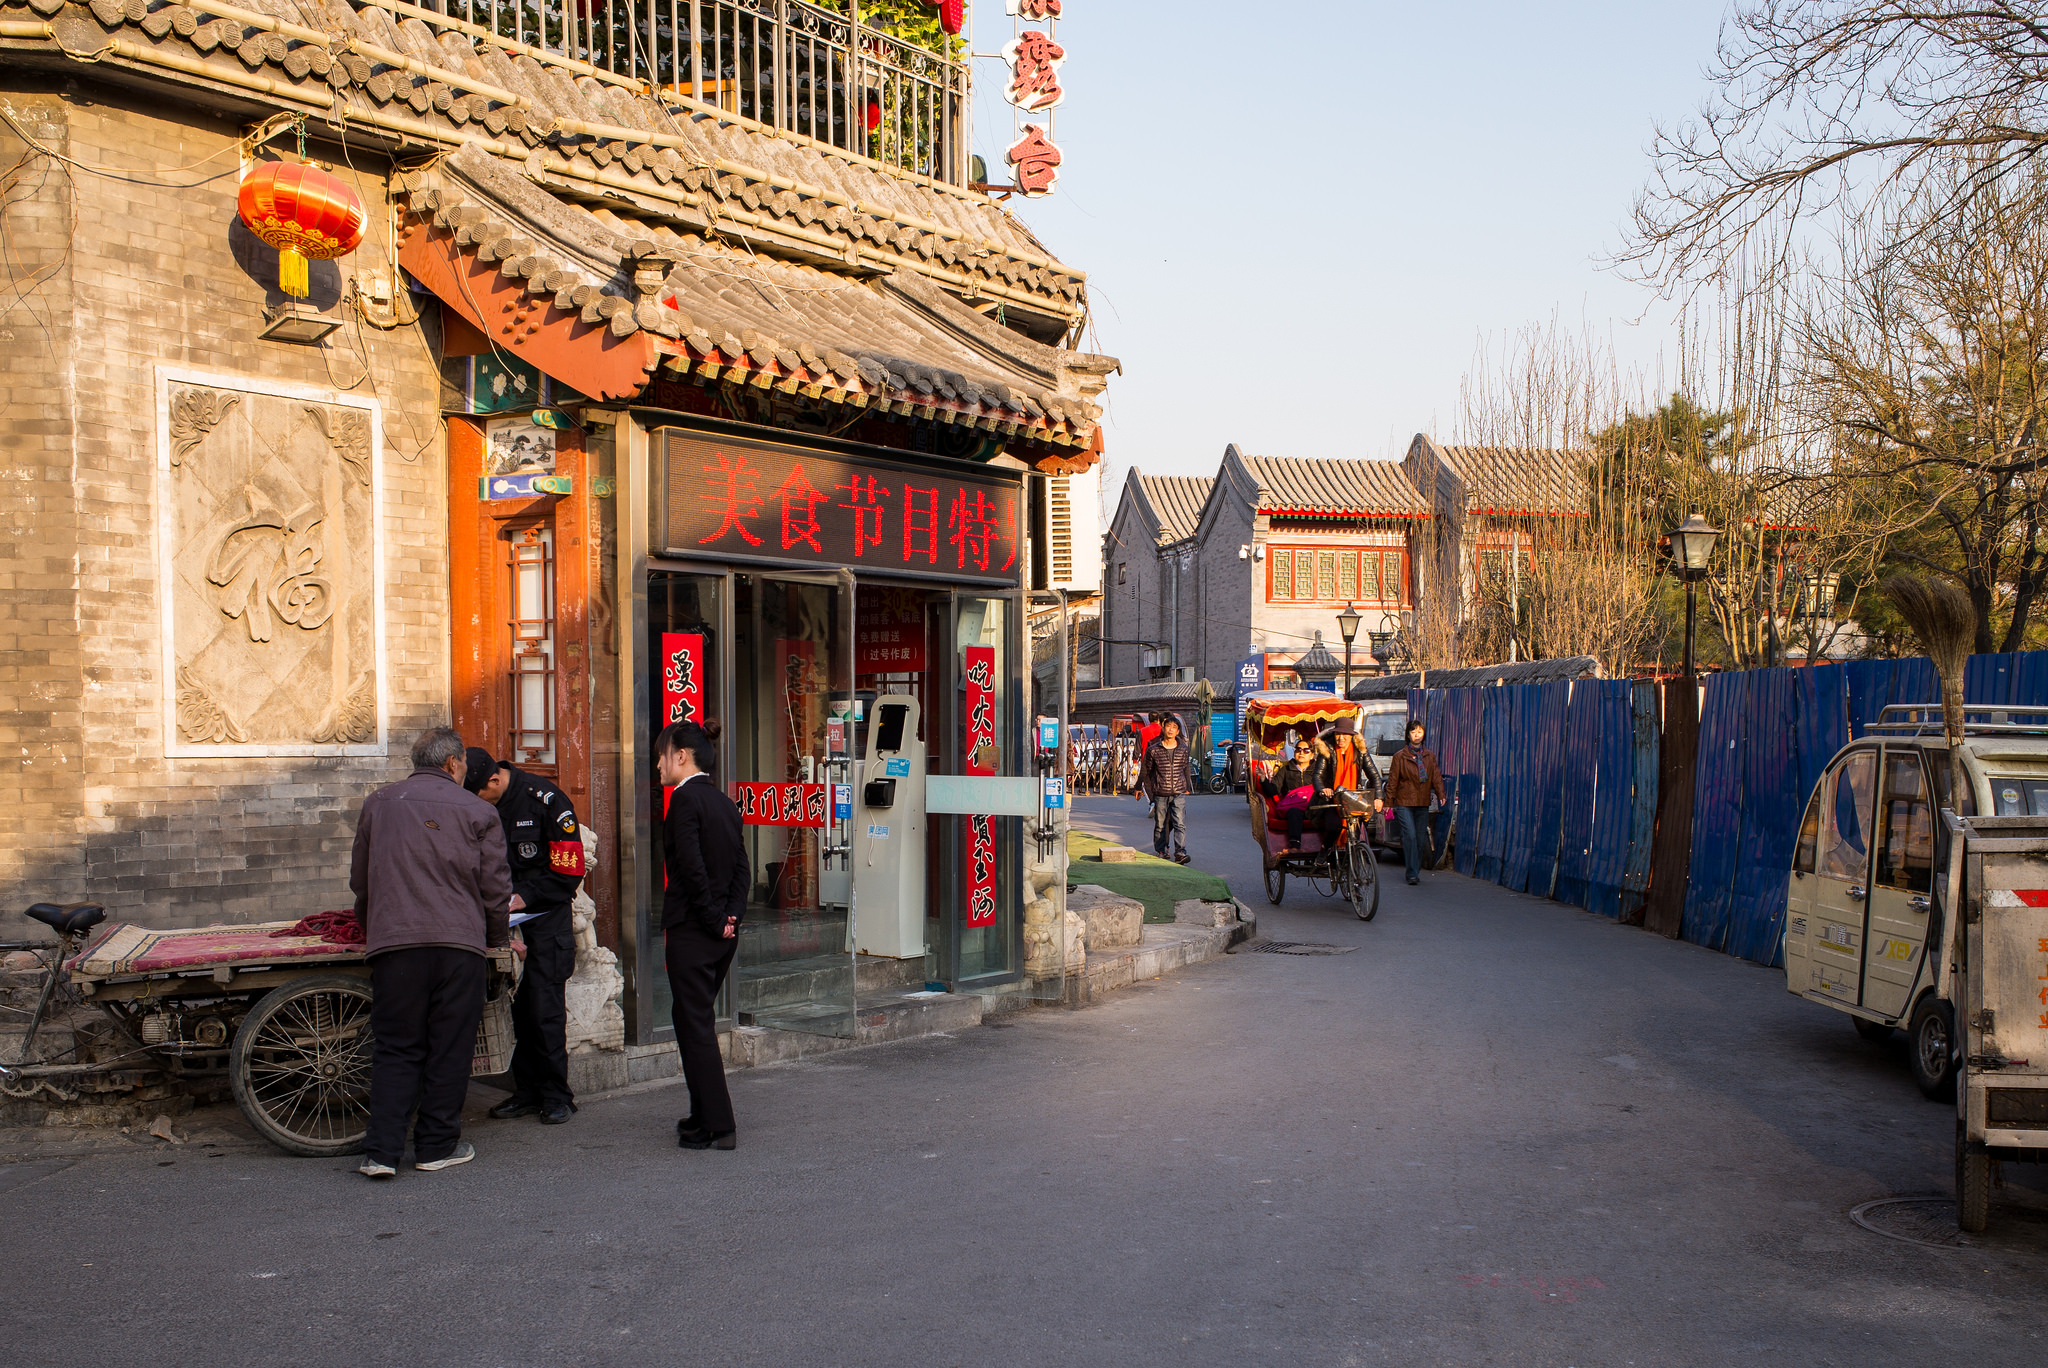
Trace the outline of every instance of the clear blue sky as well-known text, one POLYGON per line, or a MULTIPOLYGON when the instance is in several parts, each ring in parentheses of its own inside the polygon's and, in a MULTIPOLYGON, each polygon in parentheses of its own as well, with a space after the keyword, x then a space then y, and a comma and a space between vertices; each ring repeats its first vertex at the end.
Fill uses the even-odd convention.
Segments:
MULTIPOLYGON (((1581 0, 1239 5, 1069 0, 1057 36, 1068 52, 1055 134, 1065 158, 1055 195, 1009 203, 1059 257, 1089 273, 1097 348, 1124 362, 1109 388, 1110 501, 1133 463, 1152 473, 1212 474, 1227 442, 1264 456, 1397 456, 1417 430, 1448 435, 1457 423, 1459 383, 1483 341, 1553 317, 1610 335, 1624 364, 1649 365, 1673 352, 1669 309, 1599 263, 1618 243, 1634 195, 1646 179, 1653 122, 1689 115, 1704 97, 1724 0, 1581 0)), ((1001 180, 1012 112, 1001 96, 1002 64, 977 61, 975 146, 1001 180)), ((997 0, 975 4, 976 50, 999 51, 1012 23, 997 0)))

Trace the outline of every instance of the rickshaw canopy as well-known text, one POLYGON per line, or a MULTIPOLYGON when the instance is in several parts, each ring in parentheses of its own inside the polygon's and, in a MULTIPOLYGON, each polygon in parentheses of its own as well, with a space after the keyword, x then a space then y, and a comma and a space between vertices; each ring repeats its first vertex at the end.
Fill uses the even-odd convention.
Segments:
POLYGON ((1301 726, 1356 719, 1361 710, 1359 703, 1332 694, 1306 690, 1273 690, 1253 693, 1248 698, 1245 714, 1247 728, 1286 730, 1301 726))

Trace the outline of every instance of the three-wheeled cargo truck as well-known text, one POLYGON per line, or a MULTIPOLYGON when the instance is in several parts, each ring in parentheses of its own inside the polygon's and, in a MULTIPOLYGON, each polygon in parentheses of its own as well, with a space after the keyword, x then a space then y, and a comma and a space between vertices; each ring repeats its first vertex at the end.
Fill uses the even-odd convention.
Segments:
POLYGON ((1993 1162, 2048 1162, 2048 709, 1967 709, 1962 745, 1950 751, 1939 707, 1895 705, 1828 764, 1804 812, 1788 893, 1784 953, 1788 990, 1848 1013, 1865 1038, 1882 1039, 1904 1026, 1914 1079, 1929 1097, 1955 1100, 1958 1223, 1966 1231, 1985 1228, 1993 1162))

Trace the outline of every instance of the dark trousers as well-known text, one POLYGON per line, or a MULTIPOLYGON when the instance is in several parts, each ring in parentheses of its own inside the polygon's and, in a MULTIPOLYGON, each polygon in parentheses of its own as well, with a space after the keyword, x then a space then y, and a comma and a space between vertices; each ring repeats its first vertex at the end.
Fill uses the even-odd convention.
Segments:
POLYGON ((1422 869, 1434 866, 1437 859, 1437 833, 1435 828, 1441 826, 1441 813, 1433 824, 1427 806, 1405 806, 1395 809, 1400 830, 1407 878, 1417 879, 1422 869))
POLYGON ((566 1018, 565 987, 575 968, 575 940, 567 908, 524 925, 523 932, 559 920, 559 926, 523 937, 527 944, 524 971, 511 1009, 516 1043, 511 1063, 515 1096, 548 1107, 571 1103, 565 1033, 566 1018))
POLYGON ((1290 848, 1300 848, 1309 820, 1313 815, 1316 830, 1320 837, 1325 850, 1329 849, 1334 843, 1341 820, 1338 810, 1333 806, 1318 806, 1312 811, 1308 808, 1289 809, 1284 814, 1288 830, 1288 844, 1290 848))
POLYGON ((684 1074, 691 1100, 691 1115, 715 1136, 735 1132, 736 1126, 715 1029, 715 999, 733 961, 739 942, 710 934, 689 922, 666 930, 665 961, 673 999, 673 1020, 684 1074))
POLYGON ((396 1167, 404 1152, 408 1120, 412 1120, 415 1162, 429 1162, 449 1156, 460 1139, 461 1109, 466 1096, 485 996, 486 960, 476 953, 451 947, 425 946, 388 950, 371 959, 373 1049, 369 1120, 363 1149, 370 1158, 396 1167))
POLYGON ((1186 854, 1186 827, 1187 795, 1156 795, 1153 800, 1154 838, 1155 852, 1163 857, 1169 854, 1168 840, 1170 831, 1174 855, 1186 854))

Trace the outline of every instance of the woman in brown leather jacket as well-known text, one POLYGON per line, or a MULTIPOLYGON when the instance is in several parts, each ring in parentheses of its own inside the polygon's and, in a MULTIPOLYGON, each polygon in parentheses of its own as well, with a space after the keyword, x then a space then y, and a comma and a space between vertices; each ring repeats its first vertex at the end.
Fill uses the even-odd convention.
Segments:
POLYGON ((1436 863, 1436 853, 1428 809, 1433 800, 1441 809, 1447 801, 1439 764, 1434 752, 1422 746, 1427 730, 1421 719, 1411 719, 1407 729, 1408 744, 1393 757, 1387 785, 1387 804, 1395 809, 1401 832, 1407 884, 1419 884, 1421 868, 1436 863))

